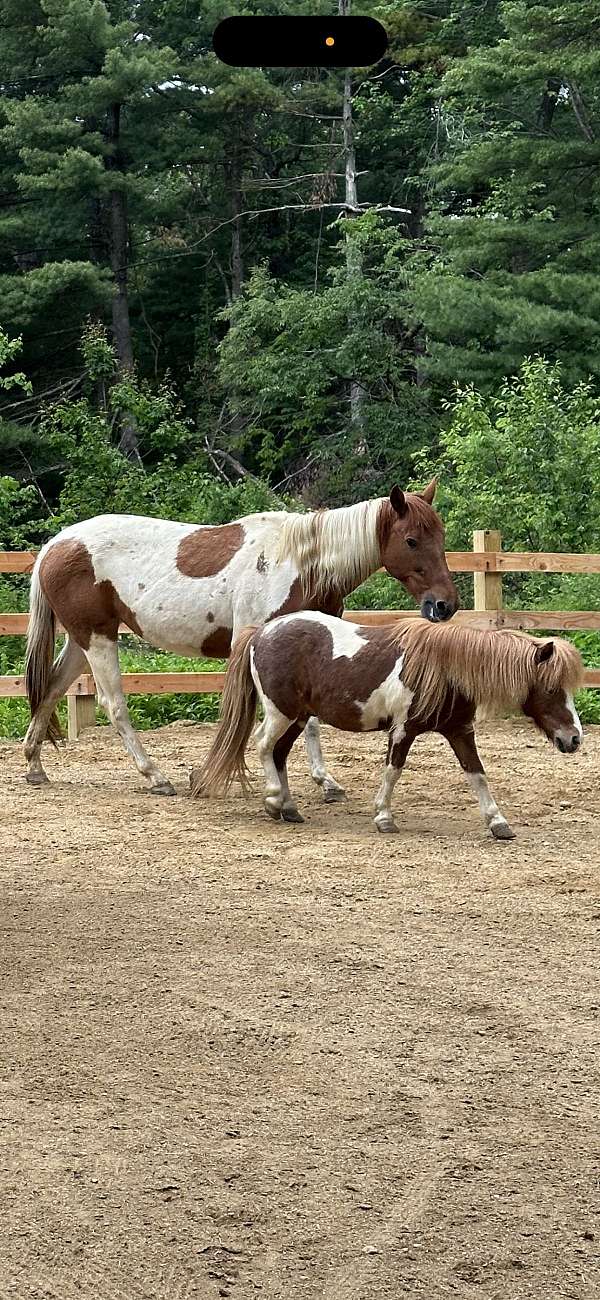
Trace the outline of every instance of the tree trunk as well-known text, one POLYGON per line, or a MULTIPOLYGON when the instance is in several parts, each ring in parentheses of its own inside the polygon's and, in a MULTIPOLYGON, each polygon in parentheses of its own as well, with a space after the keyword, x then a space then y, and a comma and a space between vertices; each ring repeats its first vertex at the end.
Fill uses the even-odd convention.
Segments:
MULTIPOLYGON (((112 315, 113 333, 119 371, 123 377, 134 372, 134 363, 128 297, 128 269, 129 249, 126 193, 122 181, 123 167, 119 149, 121 104, 111 104, 109 115, 108 137, 112 145, 112 152, 107 162, 108 168, 114 173, 115 183, 110 190, 108 220, 110 239, 110 262, 113 273, 116 291, 112 301, 112 315)), ((136 421, 128 412, 122 419, 119 447, 126 457, 141 464, 136 421)))
POLYGON ((229 170, 229 176, 232 223, 231 254, 231 294, 233 302, 240 296, 244 278, 241 229, 242 193, 242 167, 239 149, 235 146, 229 170))
POLYGON ((538 125, 546 133, 550 131, 559 93, 561 88, 561 78, 549 77, 543 94, 538 113, 538 125))
MULTIPOLYGON (((342 120, 345 181, 346 220, 351 220, 358 206, 352 101, 352 84, 351 71, 347 69, 344 82, 342 120)), ((364 406, 365 392, 362 386, 355 380, 351 380, 349 394, 351 430, 355 437, 357 450, 364 455, 367 449, 364 440, 364 406)), ((348 284, 358 279, 362 270, 362 261, 360 253, 353 241, 346 236, 346 259, 348 284)), ((351 0, 338 0, 338 16, 349 16, 351 8, 351 0)), ((347 323, 351 334, 356 328, 358 323, 356 314, 351 314, 347 323)))

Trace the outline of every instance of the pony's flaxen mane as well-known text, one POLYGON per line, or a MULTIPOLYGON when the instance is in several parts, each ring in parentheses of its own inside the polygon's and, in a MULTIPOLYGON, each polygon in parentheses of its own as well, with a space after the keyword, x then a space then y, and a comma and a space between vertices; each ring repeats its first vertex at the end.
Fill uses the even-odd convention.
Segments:
MULTIPOLYGON (((380 566, 381 543, 398 517, 388 498, 376 498, 347 507, 286 516, 279 535, 276 557, 277 562, 292 560, 298 569, 304 595, 319 596, 338 585, 345 590, 354 590, 380 566)), ((406 493, 405 498, 407 509, 406 526, 431 532, 442 525, 434 510, 416 494, 406 493)))
POLYGON ((505 630, 481 631, 454 623, 433 624, 418 620, 401 620, 390 629, 389 636, 404 649, 405 655, 402 668, 402 680, 415 694, 412 716, 437 716, 449 688, 459 692, 479 706, 520 704, 536 682, 551 692, 561 689, 571 695, 582 682, 583 666, 580 654, 572 644, 564 640, 552 638, 554 649, 550 658, 540 664, 535 661, 536 650, 545 642, 517 631, 505 630))

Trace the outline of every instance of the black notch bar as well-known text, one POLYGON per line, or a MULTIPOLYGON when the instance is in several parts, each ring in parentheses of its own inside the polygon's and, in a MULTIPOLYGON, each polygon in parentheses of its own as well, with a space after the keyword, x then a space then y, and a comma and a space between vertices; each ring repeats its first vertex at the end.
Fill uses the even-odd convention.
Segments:
POLYGON ((360 67, 373 65, 381 59, 387 47, 387 35, 382 25, 373 18, 356 15, 344 17, 308 16, 261 16, 229 17, 219 23, 213 34, 213 48, 218 58, 229 65, 241 67, 360 67))

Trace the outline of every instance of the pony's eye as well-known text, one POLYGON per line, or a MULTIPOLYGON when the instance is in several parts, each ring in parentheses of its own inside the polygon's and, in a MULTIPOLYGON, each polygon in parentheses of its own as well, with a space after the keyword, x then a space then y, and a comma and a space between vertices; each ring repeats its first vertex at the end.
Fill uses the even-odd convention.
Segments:
POLYGON ((416 548, 418 544, 416 539, 412 537, 406 537, 406 542, 408 546, 412 549, 416 548))

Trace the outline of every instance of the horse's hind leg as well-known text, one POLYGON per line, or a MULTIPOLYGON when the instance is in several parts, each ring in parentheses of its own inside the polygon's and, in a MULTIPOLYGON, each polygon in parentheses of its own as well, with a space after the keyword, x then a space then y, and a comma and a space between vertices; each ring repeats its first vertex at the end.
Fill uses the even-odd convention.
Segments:
POLYGON ((444 734, 454 752, 478 800, 480 811, 484 821, 496 839, 507 840, 514 838, 514 833, 498 807, 490 791, 486 775, 477 750, 473 729, 452 733, 444 734))
POLYGON ((176 791, 147 753, 131 723, 123 690, 119 661, 117 641, 94 633, 86 654, 97 685, 99 702, 119 735, 127 752, 131 755, 140 773, 148 780, 153 793, 163 795, 174 795, 176 791))
POLYGON ((30 784, 38 786, 48 782, 48 778, 41 762, 41 747, 46 737, 49 723, 57 703, 64 695, 72 683, 86 666, 86 658, 82 649, 69 637, 52 668, 46 696, 37 709, 26 734, 24 745, 25 756, 28 764, 26 779, 30 784))
POLYGON ((321 745, 319 723, 317 717, 310 717, 305 728, 305 742, 308 756, 311 775, 314 781, 323 789, 324 799, 326 803, 342 801, 346 798, 345 792, 342 786, 338 784, 328 772, 325 766, 321 745))
POLYGON ((298 724, 281 713, 269 699, 263 696, 264 718, 255 731, 255 741, 257 750, 263 766, 266 781, 264 805, 267 813, 275 819, 298 822, 304 821, 291 797, 287 775, 287 757, 294 742, 302 729, 298 724))

